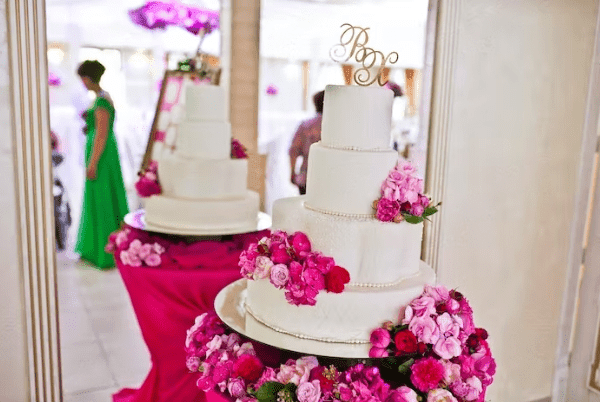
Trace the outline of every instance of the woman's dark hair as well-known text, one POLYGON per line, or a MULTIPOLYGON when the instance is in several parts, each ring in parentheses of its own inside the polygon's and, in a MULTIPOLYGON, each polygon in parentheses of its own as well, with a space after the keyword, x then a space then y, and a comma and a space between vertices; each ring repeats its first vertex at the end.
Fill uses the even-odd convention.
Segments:
POLYGON ((321 114, 323 113, 324 97, 324 91, 320 91, 313 95, 313 100, 316 110, 316 112, 321 114))
POLYGON ((77 72, 80 77, 90 77, 91 81, 97 84, 99 83, 102 76, 105 71, 105 67, 97 60, 86 60, 79 65, 77 72))

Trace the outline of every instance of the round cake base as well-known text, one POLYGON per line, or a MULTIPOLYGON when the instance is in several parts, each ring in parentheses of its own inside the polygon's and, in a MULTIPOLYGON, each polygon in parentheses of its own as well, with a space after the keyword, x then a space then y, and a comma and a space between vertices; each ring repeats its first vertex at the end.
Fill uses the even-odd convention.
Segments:
POLYGON ((158 233, 187 236, 209 236, 230 235, 254 232, 262 231, 271 227, 272 223, 271 217, 267 214, 263 212, 258 212, 256 222, 250 225, 241 226, 237 228, 223 229, 187 229, 149 224, 145 221, 145 209, 140 209, 125 215, 124 222, 128 225, 137 229, 158 233))

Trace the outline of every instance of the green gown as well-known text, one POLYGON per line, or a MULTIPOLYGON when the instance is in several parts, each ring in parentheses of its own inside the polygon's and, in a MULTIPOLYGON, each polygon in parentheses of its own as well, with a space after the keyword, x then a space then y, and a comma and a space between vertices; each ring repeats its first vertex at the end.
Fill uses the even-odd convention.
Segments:
POLYGON ((86 167, 92 155, 94 141, 96 133, 95 111, 99 108, 107 110, 109 114, 108 135, 105 147, 98 163, 96 180, 90 180, 86 179, 83 197, 82 211, 77 242, 75 250, 83 260, 90 262, 99 268, 109 268, 115 265, 113 256, 104 251, 109 235, 114 231, 118 229, 128 211, 126 194, 121 170, 117 145, 113 129, 115 114, 115 110, 111 103, 105 98, 98 96, 87 114, 86 123, 88 128, 85 157, 86 167))

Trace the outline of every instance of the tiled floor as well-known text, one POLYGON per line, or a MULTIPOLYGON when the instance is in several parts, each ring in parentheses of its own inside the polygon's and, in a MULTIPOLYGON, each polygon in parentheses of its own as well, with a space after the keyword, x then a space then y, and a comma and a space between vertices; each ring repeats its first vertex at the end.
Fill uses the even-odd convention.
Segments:
POLYGON ((112 393, 123 387, 138 387, 143 381, 150 368, 150 357, 141 335, 128 295, 117 270, 101 271, 68 257, 65 253, 58 253, 57 257, 58 273, 59 314, 64 402, 110 402, 112 393))

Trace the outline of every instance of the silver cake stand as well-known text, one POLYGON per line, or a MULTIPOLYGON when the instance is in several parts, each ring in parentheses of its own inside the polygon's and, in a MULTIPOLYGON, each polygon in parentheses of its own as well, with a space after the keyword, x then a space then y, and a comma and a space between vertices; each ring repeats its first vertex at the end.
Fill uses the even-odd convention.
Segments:
POLYGON ((272 224, 272 219, 268 214, 258 211, 256 225, 228 229, 204 230, 159 226, 145 223, 145 209, 140 209, 125 215, 124 222, 128 225, 134 228, 151 232, 175 235, 200 237, 207 236, 218 236, 239 234, 255 232, 270 228, 272 224))

